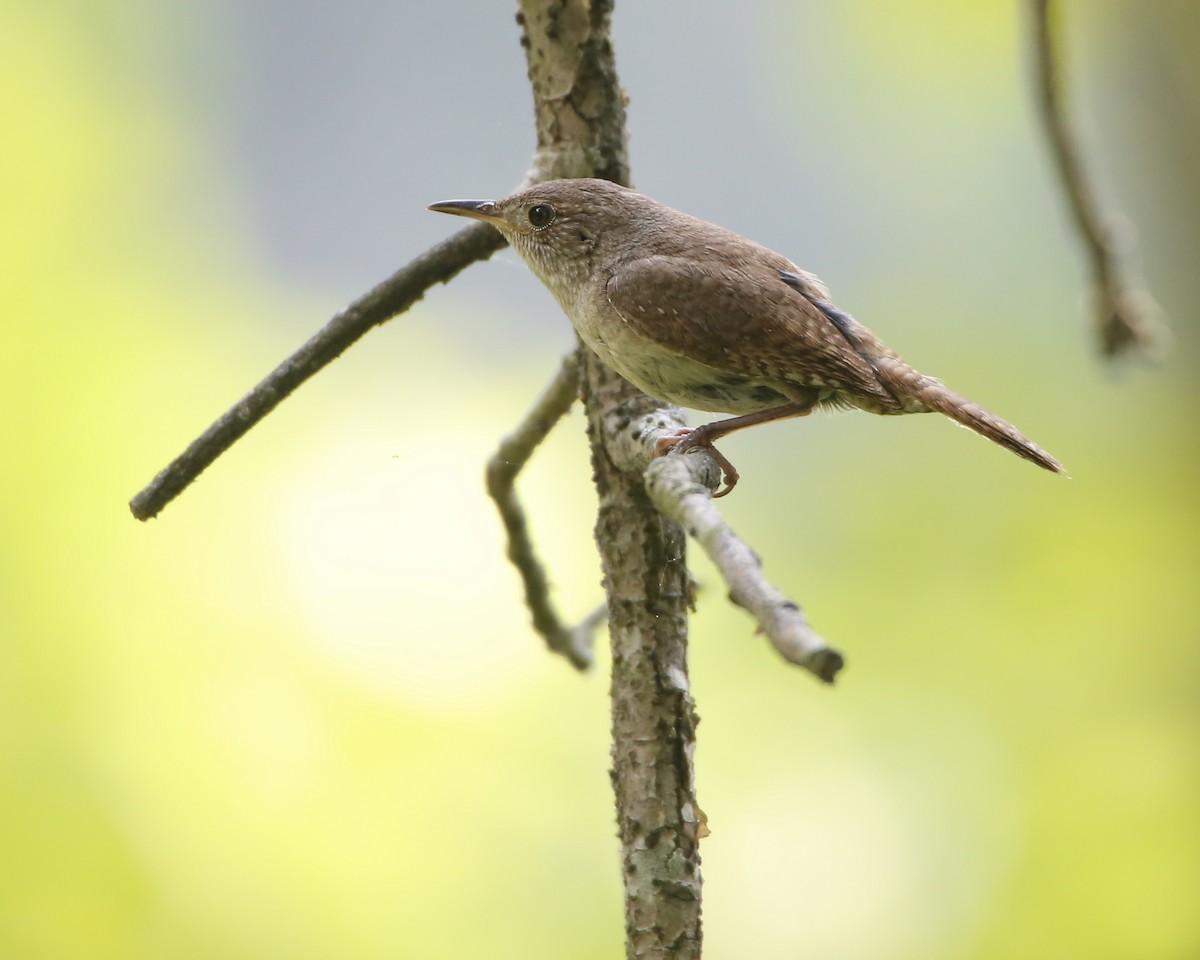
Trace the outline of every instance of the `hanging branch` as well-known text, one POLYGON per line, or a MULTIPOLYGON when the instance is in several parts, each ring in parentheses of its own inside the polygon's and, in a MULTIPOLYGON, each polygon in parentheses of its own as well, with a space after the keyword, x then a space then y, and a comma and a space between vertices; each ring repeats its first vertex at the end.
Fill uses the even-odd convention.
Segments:
POLYGON ((1078 138, 1066 112, 1060 68, 1061 55, 1055 41, 1058 30, 1058 10, 1054 0, 1029 0, 1037 107, 1078 235, 1088 258, 1092 280, 1091 297, 1094 323, 1103 353, 1111 358, 1130 350, 1152 351, 1165 331, 1158 318, 1156 304, 1146 291, 1128 281, 1111 215, 1105 216, 1093 186, 1085 173, 1078 138))
POLYGON ((564 358, 558 372, 519 425, 503 440, 487 466, 487 487, 500 515, 506 534, 508 558, 520 575, 534 628, 544 638, 550 651, 562 654, 578 669, 587 669, 593 662, 593 639, 596 629, 606 620, 607 610, 603 605, 575 626, 567 626, 559 616, 550 598, 550 590, 544 568, 537 556, 529 534, 525 511, 515 491, 515 481, 536 449, 578 398, 582 356, 580 347, 564 358))

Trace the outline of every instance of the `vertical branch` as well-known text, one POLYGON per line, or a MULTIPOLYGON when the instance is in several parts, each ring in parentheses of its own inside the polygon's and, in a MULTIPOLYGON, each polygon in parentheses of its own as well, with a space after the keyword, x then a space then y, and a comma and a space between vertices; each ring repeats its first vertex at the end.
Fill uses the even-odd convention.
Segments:
MULTIPOLYGON (((626 951, 627 958, 696 958, 701 954, 699 840, 704 830, 694 794, 693 757, 696 716, 688 688, 686 653, 688 590, 683 531, 656 512, 646 493, 641 470, 620 469, 609 454, 614 432, 630 422, 618 412, 645 411, 660 405, 630 386, 585 352, 584 395, 595 480, 601 503, 595 531, 604 572, 613 662, 612 686, 613 776, 625 887, 626 951)), ((612 0, 565 0, 552 4, 520 0, 518 16, 535 105, 538 146, 529 179, 596 176, 629 183, 625 141, 625 101, 617 80, 611 37, 612 0)))
POLYGON ((521 43, 525 53, 534 102, 537 146, 528 179, 532 182, 554 178, 597 177, 629 184, 629 168, 626 148, 625 101, 617 77, 611 37, 612 0, 560 0, 551 4, 541 0, 518 0, 517 20, 522 29, 521 43))
POLYGON ((1151 350, 1161 332, 1153 301, 1147 293, 1130 285, 1125 278, 1119 254, 1119 243, 1111 221, 1104 213, 1085 171, 1077 136, 1065 109, 1060 69, 1061 53, 1056 41, 1058 30, 1058 9, 1054 0, 1029 0, 1037 104, 1044 129, 1076 229, 1087 255, 1092 276, 1092 298, 1095 324, 1105 356, 1115 356, 1131 348, 1151 350))
POLYGON ((707 832, 695 795, 693 759, 697 718, 689 689, 687 665, 687 610, 690 593, 683 529, 657 512, 650 500, 640 471, 621 471, 608 453, 613 431, 657 405, 590 356, 585 372, 585 393, 594 475, 601 501, 597 527, 609 613, 612 659, 612 776, 616 797, 625 894, 626 949, 628 958, 699 958, 701 950, 701 879, 698 841, 707 832))

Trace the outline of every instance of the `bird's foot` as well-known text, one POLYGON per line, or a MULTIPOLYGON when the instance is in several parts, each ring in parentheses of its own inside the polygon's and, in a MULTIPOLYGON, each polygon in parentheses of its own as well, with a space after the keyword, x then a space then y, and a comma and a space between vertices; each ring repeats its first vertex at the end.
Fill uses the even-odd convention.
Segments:
POLYGON ((714 499, 725 496, 733 490, 739 479, 739 474, 730 461, 716 449, 711 440, 707 436, 702 427, 690 429, 683 429, 672 435, 659 439, 655 446, 655 456, 662 456, 672 452, 683 454, 688 450, 697 447, 705 449, 714 457, 722 472, 723 487, 713 494, 714 499))

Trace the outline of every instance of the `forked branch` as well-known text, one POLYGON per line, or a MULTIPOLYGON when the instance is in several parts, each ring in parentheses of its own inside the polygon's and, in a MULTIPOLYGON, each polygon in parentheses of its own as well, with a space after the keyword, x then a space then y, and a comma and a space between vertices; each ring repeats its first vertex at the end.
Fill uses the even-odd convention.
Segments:
MULTIPOLYGON (((674 436, 682 422, 673 409, 656 407, 636 417, 616 408, 607 445, 621 468, 644 471, 646 488, 657 511, 680 525, 707 553, 727 586, 729 599, 749 612, 775 649, 786 659, 830 684, 844 664, 843 657, 812 630, 798 604, 786 597, 765 578, 759 556, 735 534, 712 501, 722 471, 710 452, 700 447, 685 455, 654 456, 658 440, 674 436)), ((515 480, 534 452, 578 396, 581 354, 578 350, 564 358, 561 368, 516 429, 504 439, 487 466, 488 492, 496 504, 506 531, 507 555, 519 573, 534 626, 552 651, 562 654, 581 670, 592 663, 593 631, 605 620, 606 606, 601 606, 577 626, 566 626, 552 604, 547 576, 530 539, 525 511, 515 491, 515 480)))

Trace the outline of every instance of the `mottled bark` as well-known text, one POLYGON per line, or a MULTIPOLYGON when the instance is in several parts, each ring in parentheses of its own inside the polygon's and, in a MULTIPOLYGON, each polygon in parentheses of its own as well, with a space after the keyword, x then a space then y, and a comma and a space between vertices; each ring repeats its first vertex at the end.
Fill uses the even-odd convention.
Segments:
POLYGON ((585 390, 594 475, 600 501, 596 533, 600 549, 609 614, 612 661, 613 782, 615 791, 625 890, 626 949, 628 958, 700 957, 701 878, 698 839, 706 832, 695 796, 693 759, 697 718, 688 687, 687 658, 687 613, 690 585, 685 556, 685 535, 680 527, 657 512, 647 494, 641 470, 621 470, 608 453, 612 429, 632 422, 657 405, 593 359, 587 367, 585 390))
MULTIPOLYGON (((612 653, 613 776, 625 887, 626 951, 628 958, 692 958, 701 955, 701 882, 698 840, 704 829, 694 794, 693 756, 696 716, 688 688, 686 648, 689 583, 683 530, 657 512, 648 498, 641 470, 614 461, 609 451, 615 434, 637 416, 660 406, 585 354, 584 394, 595 481, 600 501, 596 533, 604 574, 612 653)), ((534 98, 538 144, 530 179, 597 176, 628 184, 624 96, 617 81, 610 31, 611 3, 574 0, 556 4, 521 0, 518 15, 534 98)))

